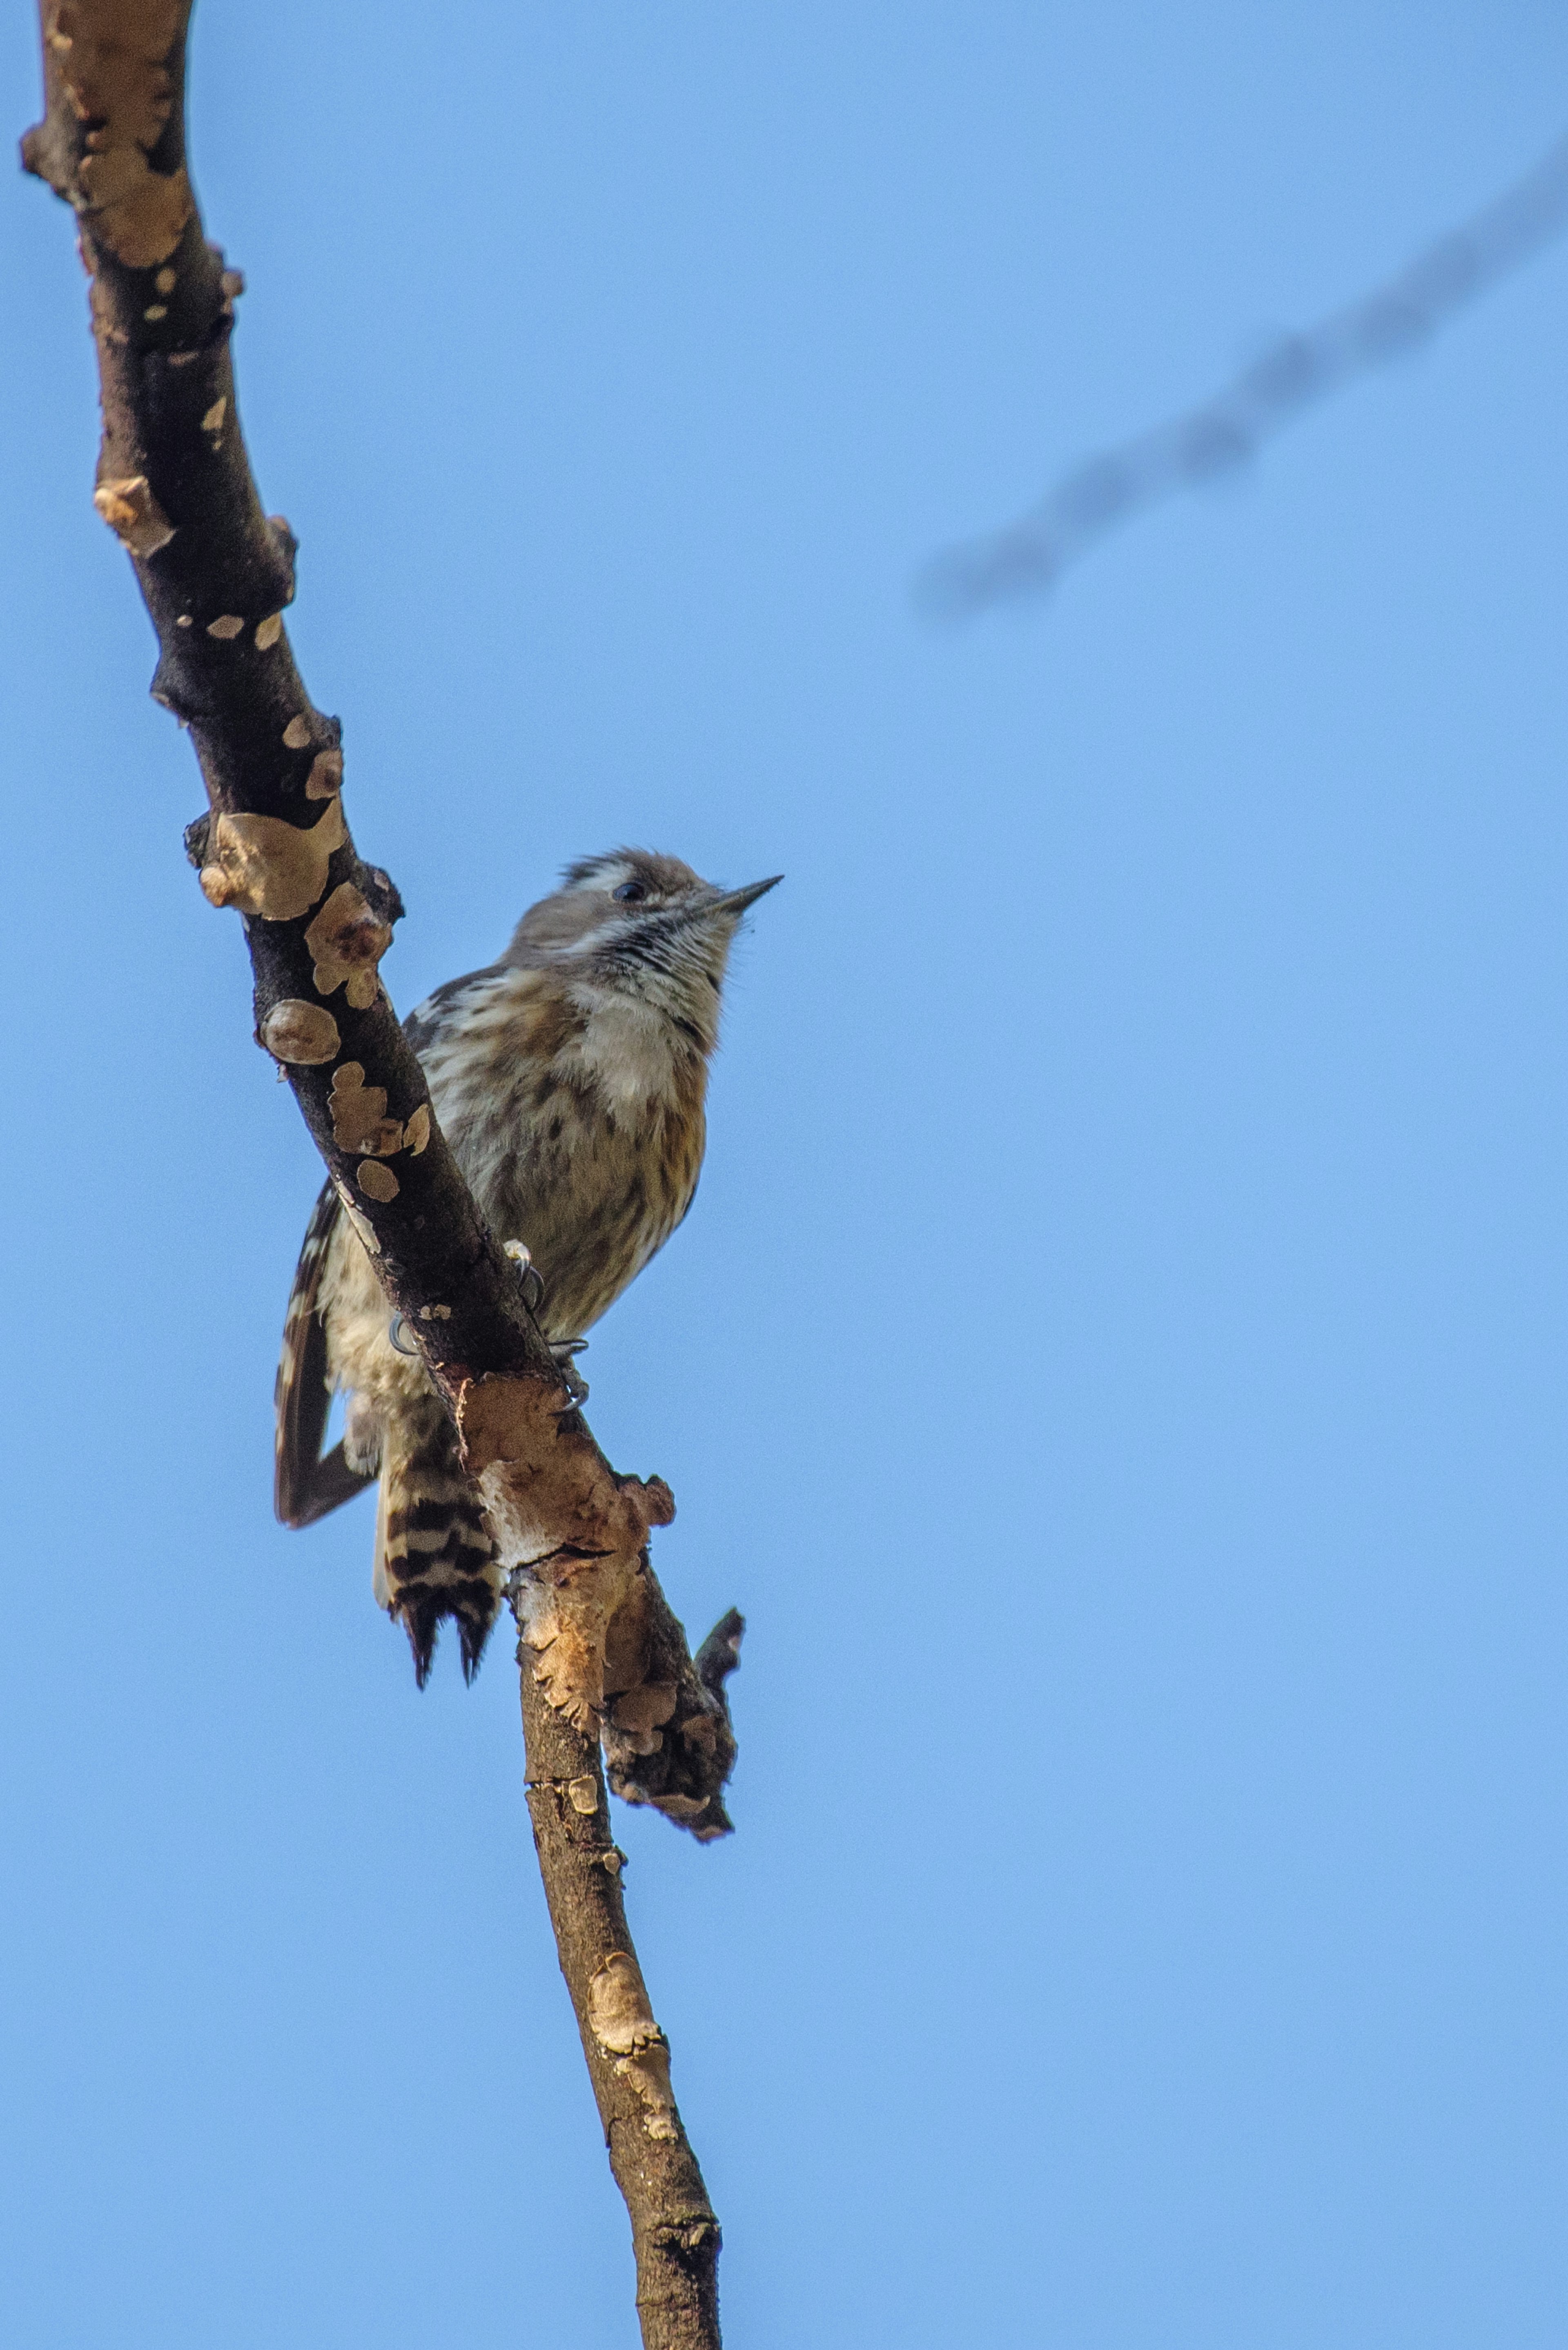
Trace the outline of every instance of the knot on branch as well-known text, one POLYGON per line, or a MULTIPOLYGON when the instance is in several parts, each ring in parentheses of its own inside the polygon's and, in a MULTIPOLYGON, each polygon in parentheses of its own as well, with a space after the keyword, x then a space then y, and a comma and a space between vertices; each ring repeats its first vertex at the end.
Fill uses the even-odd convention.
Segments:
POLYGON ((652 2231, 656 2240, 679 2252, 693 2252, 718 2241, 721 2233, 717 2218, 711 2214, 696 2214, 688 2219, 667 2225, 652 2231))
POLYGON ((745 1619, 732 1608, 710 1634, 692 1659, 682 1630, 649 1569, 637 1603, 610 1627, 612 1654, 631 1637, 639 1678, 612 1704, 602 1738, 611 1788, 624 1802, 650 1804, 704 1842, 733 1832, 722 1795, 734 1767, 737 1751, 725 1684, 739 1662, 745 1619))
POLYGON ((296 584, 296 565, 299 543, 287 520, 280 515, 265 516, 265 525, 284 577, 284 588, 278 600, 283 607, 294 602, 296 584))
POLYGON ((175 531, 155 496, 145 475, 101 480, 92 495, 95 508, 132 556, 143 560, 161 551, 172 540, 175 531))
POLYGON ((397 887, 384 869, 361 864, 358 878, 359 887, 377 921, 389 929, 404 917, 406 909, 397 887))

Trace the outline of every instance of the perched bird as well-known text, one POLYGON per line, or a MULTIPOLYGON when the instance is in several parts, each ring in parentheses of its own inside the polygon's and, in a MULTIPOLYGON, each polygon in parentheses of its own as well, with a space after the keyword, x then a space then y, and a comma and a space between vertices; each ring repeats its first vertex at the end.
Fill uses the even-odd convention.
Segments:
MULTIPOLYGON (((559 889, 526 912, 499 962, 441 986, 404 1024, 430 1085, 433 1108, 485 1221, 499 1239, 523 1244, 544 1285, 536 1319, 564 1357, 681 1222, 696 1190, 705 1146, 704 1100, 728 956, 742 914, 781 877, 726 892, 673 858, 625 848, 572 865, 559 889)), ((416 1355, 400 1348, 384 1291, 330 1184, 321 1193, 306 1236, 288 1306, 276 1390, 276 1514, 289 1526, 310 1524, 379 1475, 375 1596, 405 1627, 422 1687, 442 1617, 456 1619, 465 1679, 475 1671, 500 1601, 500 1577, 475 1492, 461 1465, 452 1430, 416 1355), (347 1392, 344 1440, 321 1459, 331 1391, 347 1392)))

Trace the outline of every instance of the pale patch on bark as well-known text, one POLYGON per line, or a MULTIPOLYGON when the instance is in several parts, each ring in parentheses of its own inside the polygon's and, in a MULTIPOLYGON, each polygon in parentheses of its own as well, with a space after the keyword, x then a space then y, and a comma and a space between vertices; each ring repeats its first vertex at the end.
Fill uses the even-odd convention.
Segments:
POLYGON ((376 966, 392 939, 391 928, 377 918, 365 897, 352 883, 342 883, 330 894, 305 934, 305 943, 313 959, 315 984, 323 994, 329 994, 346 982, 346 998, 351 1007, 364 1011, 375 1001, 378 983, 376 966))
POLYGON ((301 999, 286 999, 273 1005, 261 1024, 260 1036, 264 1046, 279 1061, 292 1065, 322 1066, 333 1061, 339 1050, 340 1035, 335 1018, 323 1007, 301 999))
POLYGON ((78 121, 93 123, 78 172, 79 210, 95 237, 129 267, 146 268, 167 259, 178 244, 193 206, 184 165, 170 176, 152 172, 148 160, 168 120, 173 96, 167 61, 188 12, 179 0, 58 0, 44 12, 44 38, 78 121))
POLYGON ((633 2086, 644 2105, 643 2126, 649 2138, 674 2139, 680 2128, 670 2080, 669 2045, 655 2019, 635 1956, 628 1952, 612 1952, 590 1978, 587 1994, 589 2025, 603 2050, 615 2059, 614 2071, 633 2086))
POLYGON ((198 877, 204 894, 215 907, 234 906, 244 913, 273 920, 289 920, 306 913, 323 894, 331 856, 347 839, 339 802, 334 801, 315 826, 306 829, 267 816, 223 813, 213 818, 209 836, 209 856, 198 877))
POLYGON ((319 800, 333 797, 341 787, 344 767, 342 754, 335 749, 318 753, 314 761, 306 783, 305 793, 307 798, 319 800))
POLYGON ((102 481, 93 492, 93 504, 102 519, 113 529, 123 546, 134 556, 145 558, 157 553, 172 540, 176 531, 163 512, 143 474, 102 481))
POLYGON ((389 1156, 402 1148, 404 1128, 400 1121, 387 1117, 388 1093, 384 1087, 365 1086, 363 1066, 358 1062, 346 1062, 335 1071, 327 1106, 332 1120, 334 1140, 340 1149, 365 1153, 375 1159, 389 1156))
POLYGON ((335 1190, 353 1232, 369 1256, 376 1256, 381 1253, 379 1240, 371 1223, 356 1204, 348 1185, 341 1177, 334 1175, 332 1179, 335 1190))
POLYGON ((357 1180, 361 1190, 369 1196, 384 1204, 398 1197, 400 1187, 394 1172, 379 1159, 368 1159, 362 1160, 357 1171, 357 1180))
POLYGON ((625 1742, 636 1753, 649 1754, 659 1752, 662 1742, 659 1734, 659 1726, 669 1721, 677 1708, 678 1691, 673 1683, 646 1682, 620 1696, 614 1704, 611 1719, 617 1730, 623 1733, 625 1742))
POLYGON ((524 1640, 537 1655, 535 1673, 554 1705, 585 1735, 597 1734, 606 1714, 607 1651, 612 1622, 638 1590, 649 1529, 674 1517, 674 1501, 663 1481, 618 1477, 585 1431, 570 1432, 558 1424, 571 1407, 560 1387, 540 1379, 493 1374, 462 1382, 455 1412, 464 1466, 477 1483, 504 1571, 523 1573, 518 1617, 524 1640))

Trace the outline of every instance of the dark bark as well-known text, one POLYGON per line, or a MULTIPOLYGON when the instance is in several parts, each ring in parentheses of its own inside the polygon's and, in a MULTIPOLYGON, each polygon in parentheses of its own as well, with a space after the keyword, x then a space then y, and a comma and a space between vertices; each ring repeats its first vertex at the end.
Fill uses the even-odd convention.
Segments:
POLYGON ((401 903, 386 874, 361 861, 343 821, 341 726, 311 704, 279 617, 294 597, 296 540, 285 521, 264 515, 240 431, 229 346, 241 282, 206 240, 186 175, 182 81, 190 0, 42 0, 47 116, 24 142, 24 162, 77 210, 99 365, 104 426, 94 502, 130 552, 161 649, 151 691, 191 733, 210 802, 186 839, 208 899, 240 910, 253 964, 256 1035, 286 1072, 313 1138, 451 1414, 515 1580, 535 1828, 557 1941, 637 2245, 645 2341, 664 2350, 715 2344, 717 2226, 668 2094, 667 2054, 650 2017, 639 2027, 629 1986, 640 1986, 615 1874, 605 1866, 598 1734, 605 1736, 618 1794, 656 1805, 702 1837, 729 1829, 721 1794, 735 1755, 722 1686, 740 1633, 727 1617, 695 1663, 648 1562, 648 1530, 673 1514, 665 1487, 618 1476, 598 1451, 525 1305, 514 1268, 484 1226, 430 1109, 426 1082, 378 975, 401 903), (591 1778, 598 1794, 588 1814, 558 1789, 591 1778))

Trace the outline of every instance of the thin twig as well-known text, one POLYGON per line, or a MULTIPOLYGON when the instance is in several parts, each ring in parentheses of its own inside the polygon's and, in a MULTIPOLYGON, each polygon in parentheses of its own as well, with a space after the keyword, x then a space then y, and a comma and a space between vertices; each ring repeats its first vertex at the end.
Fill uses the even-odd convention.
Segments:
POLYGON ((1281 336, 1218 392, 1172 419, 1085 460, 1062 477, 1034 509, 1006 528, 947 549, 929 563, 919 584, 919 598, 936 618, 965 618, 1001 602, 1042 595, 1099 540, 1151 505, 1238 469, 1310 406, 1423 344, 1453 316, 1568 228, 1568 140, 1563 140, 1507 192, 1434 243, 1377 288, 1300 332, 1281 336))
POLYGON ((185 167, 184 56, 191 0, 41 0, 47 112, 24 142, 24 162, 76 209, 89 279, 104 418, 95 503, 130 553, 161 647, 152 692, 192 733, 210 804, 186 837, 207 898, 241 912, 254 973, 256 1037, 285 1072, 343 1202, 455 1424, 515 1595, 533 1812, 552 1918, 638 2251, 639 2303, 649 2350, 713 2350, 718 2226, 669 2090, 668 2049, 649 2008, 605 1835, 601 1736, 617 1789, 705 1837, 729 1829, 721 1794, 735 1754, 722 1684, 740 1631, 729 1617, 694 1662, 648 1560, 649 1530, 674 1514, 662 1482, 618 1476, 597 1446, 526 1307, 514 1270, 483 1225, 431 1109, 427 1085, 379 976, 402 905, 387 875, 359 860, 343 818, 341 727, 311 705, 281 619, 294 594, 295 539, 286 522, 264 515, 240 431, 229 346, 241 282, 205 239, 185 167), (376 1149, 365 1149, 365 1097, 375 1099, 376 1149))
POLYGON ((670 2092, 668 2043, 654 2018, 626 1920, 620 1881, 622 1856, 608 1835, 605 1789, 597 1743, 585 1738, 549 1703, 536 1677, 524 1669, 521 1677, 523 1716, 535 1841, 563 1971, 573 2002, 613 2169, 631 2217, 638 2278, 638 2307, 646 2350, 690 2350, 690 2345, 718 2344, 717 2270, 720 2228, 670 2092))

